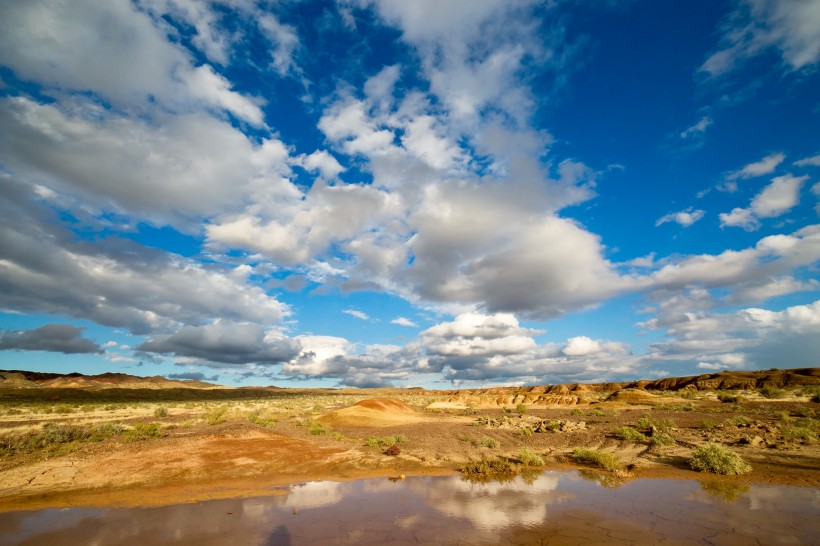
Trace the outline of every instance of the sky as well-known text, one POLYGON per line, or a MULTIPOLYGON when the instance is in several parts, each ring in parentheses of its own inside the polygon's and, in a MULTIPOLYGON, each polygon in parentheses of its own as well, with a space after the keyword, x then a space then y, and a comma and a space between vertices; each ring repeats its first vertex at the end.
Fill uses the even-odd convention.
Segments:
POLYGON ((561 0, 0 0, 0 368, 63 373, 121 373, 205 380, 231 386, 465 388, 607 381, 820 365, 820 0, 565 1, 561 0))

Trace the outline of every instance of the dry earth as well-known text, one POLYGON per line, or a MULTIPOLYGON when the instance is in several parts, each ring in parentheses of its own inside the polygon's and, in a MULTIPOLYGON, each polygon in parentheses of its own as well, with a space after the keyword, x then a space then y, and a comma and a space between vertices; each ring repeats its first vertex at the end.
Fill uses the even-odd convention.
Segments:
POLYGON ((0 372, 0 510, 76 505, 149 505, 276 492, 278 486, 305 480, 450 473, 477 459, 502 459, 519 465, 524 450, 543 459, 544 469, 573 465, 572 452, 580 447, 616 454, 625 466, 617 473, 596 470, 599 481, 612 486, 630 478, 655 477, 698 479, 721 483, 771 482, 820 488, 820 405, 817 401, 820 369, 733 373, 623 384, 553 386, 466 391, 360 390, 212 389, 210 385, 177 385, 148 389, 144 385, 152 378, 119 378, 119 388, 101 387, 86 377, 71 379, 84 388, 68 388, 56 377, 40 378, 58 386, 44 387, 25 372, 0 372), (687 464, 694 448, 710 443, 723 444, 751 464, 752 471, 739 477, 696 473, 687 464))

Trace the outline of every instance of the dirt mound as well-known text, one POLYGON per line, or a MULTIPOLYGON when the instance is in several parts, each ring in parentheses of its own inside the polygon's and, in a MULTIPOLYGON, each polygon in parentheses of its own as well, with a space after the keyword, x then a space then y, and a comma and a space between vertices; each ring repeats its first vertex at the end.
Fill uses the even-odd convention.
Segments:
POLYGON ((653 405, 661 403, 661 397, 652 394, 640 389, 628 388, 615 392, 605 399, 606 402, 615 402, 633 405, 653 405))
POLYGON ((377 427, 392 426, 416 422, 424 421, 425 417, 419 414, 406 404, 398 400, 392 399, 371 399, 358 402, 352 406, 330 412, 316 419, 316 421, 332 426, 353 427, 377 427))

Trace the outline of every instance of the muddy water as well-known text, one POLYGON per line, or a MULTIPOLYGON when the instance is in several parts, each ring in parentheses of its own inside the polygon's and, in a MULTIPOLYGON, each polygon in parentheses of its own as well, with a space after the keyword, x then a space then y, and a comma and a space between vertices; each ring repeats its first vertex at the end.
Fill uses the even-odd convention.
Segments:
POLYGON ((372 479, 349 482, 313 482, 292 486, 286 495, 224 500, 149 508, 74 508, 0 513, 0 545, 137 545, 142 546, 168 544, 206 546, 210 545, 451 544, 630 544, 702 544, 735 545, 820 544, 820 490, 766 485, 740 485, 678 480, 640 480, 619 484, 595 474, 572 472, 547 472, 500 483, 470 483, 457 476, 437 477, 410 477, 403 481, 372 479))

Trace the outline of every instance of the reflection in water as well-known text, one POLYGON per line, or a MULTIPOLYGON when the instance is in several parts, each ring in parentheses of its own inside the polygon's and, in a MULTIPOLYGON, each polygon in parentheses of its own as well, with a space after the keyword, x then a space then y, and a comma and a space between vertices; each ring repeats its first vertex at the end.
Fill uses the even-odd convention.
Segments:
POLYGON ((225 500, 139 509, 55 509, 26 512, 0 513, 0 545, 120 545, 171 544, 205 546, 228 544, 261 545, 336 544, 537 544, 541 543, 580 544, 603 542, 610 544, 662 543, 675 544, 717 543, 724 544, 809 544, 820 535, 816 515, 820 509, 820 490, 771 486, 742 486, 713 482, 642 480, 623 483, 619 488, 601 487, 599 477, 569 472, 548 472, 499 483, 470 483, 458 477, 411 477, 399 483, 380 478, 350 482, 313 482, 293 486, 289 495, 225 500))
POLYGON ((735 502, 741 494, 749 492, 749 485, 742 483, 721 482, 709 481, 700 481, 701 489, 713 497, 720 499, 726 502, 735 502))

